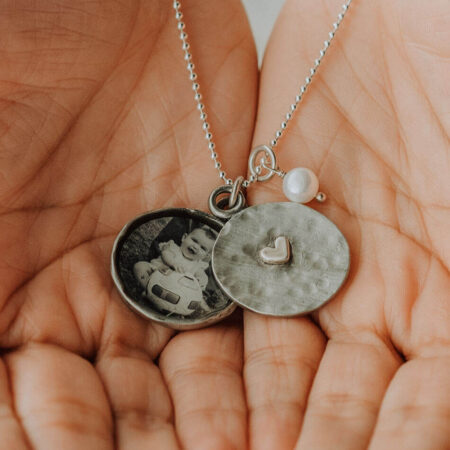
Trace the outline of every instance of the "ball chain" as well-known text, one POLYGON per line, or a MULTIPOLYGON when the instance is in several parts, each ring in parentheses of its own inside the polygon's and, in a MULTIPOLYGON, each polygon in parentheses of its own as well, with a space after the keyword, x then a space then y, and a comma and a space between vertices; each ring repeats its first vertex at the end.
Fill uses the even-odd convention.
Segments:
POLYGON ((338 15, 337 21, 333 25, 333 29, 328 33, 329 39, 325 40, 323 48, 319 51, 319 57, 314 62, 314 66, 310 68, 310 74, 305 79, 305 83, 300 87, 299 92, 296 96, 294 102, 290 106, 290 111, 285 116, 285 120, 281 122, 280 128, 275 133, 275 137, 270 143, 271 148, 274 148, 283 134, 293 116, 293 115, 312 81, 317 72, 317 70, 322 61, 334 38, 336 33, 348 10, 352 0, 347 0, 347 2, 342 5, 342 11, 338 15))
POLYGON ((186 67, 189 73, 189 78, 192 83, 192 88, 194 92, 194 99, 197 105, 197 109, 199 112, 199 117, 201 121, 205 139, 207 140, 211 158, 214 163, 214 167, 218 170, 220 178, 228 185, 233 184, 233 180, 227 177, 227 173, 223 170, 216 151, 216 146, 213 139, 213 135, 210 130, 210 125, 206 118, 208 117, 204 103, 202 103, 202 95, 200 91, 200 85, 197 80, 197 75, 195 71, 195 65, 190 51, 190 46, 187 33, 185 31, 185 23, 182 21, 183 17, 181 10, 181 5, 179 1, 174 1, 173 6, 175 10, 175 17, 177 21, 177 26, 180 33, 179 37, 182 43, 182 49, 184 53, 184 59, 187 63, 186 67))
MULTIPOLYGON (((189 78, 192 83, 192 88, 194 92, 194 97, 202 124, 202 128, 215 167, 218 171, 220 178, 224 181, 226 185, 233 185, 233 180, 227 176, 219 160, 209 122, 207 122, 207 114, 205 105, 202 102, 202 95, 200 91, 200 85, 198 82, 192 55, 190 52, 190 46, 185 28, 185 23, 182 21, 183 17, 181 10, 181 2, 177 0, 173 2, 179 37, 182 43, 182 49, 184 53, 184 59, 187 63, 186 67, 189 73, 189 78)), ((324 47, 319 51, 319 56, 314 62, 314 66, 310 68, 310 73, 305 79, 305 83, 301 85, 299 92, 296 96, 294 103, 291 104, 289 112, 285 116, 285 120, 281 122, 280 128, 275 133, 275 137, 270 143, 270 148, 272 149, 277 146, 279 140, 282 136, 293 116, 293 115, 317 72, 317 70, 332 42, 338 29, 348 10, 352 0, 348 0, 342 6, 342 10, 338 15, 337 21, 333 23, 333 28, 328 34, 328 39, 324 41, 324 47)), ((250 177, 242 182, 242 186, 247 187, 257 180, 257 176, 251 174, 250 177)))

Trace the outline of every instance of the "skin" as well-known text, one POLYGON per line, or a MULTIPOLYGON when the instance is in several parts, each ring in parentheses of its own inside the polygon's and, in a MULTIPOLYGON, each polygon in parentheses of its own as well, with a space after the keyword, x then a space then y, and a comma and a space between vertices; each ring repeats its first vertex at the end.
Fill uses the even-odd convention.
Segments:
POLYGON ((148 283, 153 270, 158 270, 149 263, 150 262, 144 261, 140 261, 134 264, 133 271, 135 276, 137 280, 143 288, 147 288, 148 283))
MULTIPOLYGON (((321 68, 277 150, 282 169, 306 166, 317 172, 328 202, 310 204, 336 223, 350 243, 352 262, 349 280, 337 297, 311 317, 276 320, 246 312, 211 328, 178 334, 135 316, 120 300, 109 275, 109 257, 115 235, 126 222, 143 211, 170 206, 184 206, 206 210, 207 195, 219 182, 203 138, 174 23, 171 2, 153 1, 5 2, 1 5, 0 124, 0 312, 0 433, 4 449, 70 449, 153 448, 232 449, 447 449, 450 441, 450 340, 449 141, 448 91, 450 10, 448 0, 356 0, 321 68)), ((260 78, 251 34, 241 5, 235 0, 186 0, 183 9, 211 126, 224 169, 233 177, 245 172, 250 147, 270 140, 318 52, 340 7, 337 0, 288 0, 271 36, 260 78)), ((249 204, 283 200, 279 178, 249 189, 249 204)))
POLYGON ((198 261, 205 260, 211 254, 213 246, 215 241, 209 237, 204 230, 196 229, 188 234, 184 234, 182 240, 180 248, 183 255, 186 259, 193 261, 198 261))

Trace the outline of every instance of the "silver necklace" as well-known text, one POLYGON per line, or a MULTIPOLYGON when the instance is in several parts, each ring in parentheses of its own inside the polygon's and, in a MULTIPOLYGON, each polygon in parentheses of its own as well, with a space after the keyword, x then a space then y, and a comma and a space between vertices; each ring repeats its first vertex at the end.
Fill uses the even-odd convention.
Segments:
POLYGON ((315 199, 320 202, 326 201, 326 194, 319 192, 318 178, 310 169, 299 167, 286 172, 278 167, 274 150, 315 75, 352 1, 347 0, 309 73, 269 145, 261 145, 252 150, 249 157, 249 177, 229 178, 219 159, 197 77, 179 1, 174 1, 175 16, 188 73, 211 158, 224 184, 213 190, 209 198, 210 215, 193 209, 172 208, 148 212, 133 219, 121 230, 114 243, 111 262, 113 280, 123 299, 133 310, 150 319, 175 329, 191 329, 207 326, 220 320, 232 313, 237 304, 258 313, 274 316, 294 316, 308 313, 320 307, 332 298, 346 280, 350 263, 349 244, 336 226, 323 215, 303 204, 315 199), (283 191, 290 202, 270 203, 246 207, 245 190, 250 184, 267 181, 275 175, 283 178, 283 191))

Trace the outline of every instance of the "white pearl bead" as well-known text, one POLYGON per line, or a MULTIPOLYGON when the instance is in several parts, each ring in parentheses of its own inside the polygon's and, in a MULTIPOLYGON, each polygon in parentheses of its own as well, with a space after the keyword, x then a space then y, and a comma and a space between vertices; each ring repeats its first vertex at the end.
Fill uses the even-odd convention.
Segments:
POLYGON ((293 202, 306 203, 314 199, 318 192, 319 186, 319 182, 317 177, 314 172, 306 168, 295 168, 286 174, 283 180, 283 190, 287 198, 293 202))

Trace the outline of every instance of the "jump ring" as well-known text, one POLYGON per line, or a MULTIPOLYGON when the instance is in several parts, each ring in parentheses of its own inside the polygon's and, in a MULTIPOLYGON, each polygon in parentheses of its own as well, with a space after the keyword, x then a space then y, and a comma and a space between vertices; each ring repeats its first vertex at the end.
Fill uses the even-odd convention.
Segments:
POLYGON ((238 176, 234 182, 232 186, 231 194, 230 195, 228 201, 228 208, 230 209, 234 207, 235 206, 238 199, 238 196, 241 190, 242 184, 244 180, 244 176, 238 176))
POLYGON ((210 211, 217 217, 221 219, 228 220, 232 216, 240 211, 246 207, 246 202, 245 197, 242 190, 238 190, 237 199, 234 206, 228 209, 224 209, 228 204, 228 199, 224 198, 217 200, 220 195, 226 193, 231 194, 232 192, 233 186, 227 185, 222 185, 213 190, 209 197, 208 203, 210 211))

